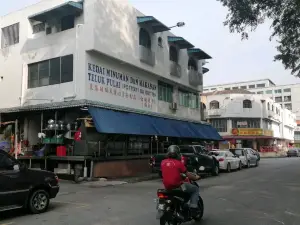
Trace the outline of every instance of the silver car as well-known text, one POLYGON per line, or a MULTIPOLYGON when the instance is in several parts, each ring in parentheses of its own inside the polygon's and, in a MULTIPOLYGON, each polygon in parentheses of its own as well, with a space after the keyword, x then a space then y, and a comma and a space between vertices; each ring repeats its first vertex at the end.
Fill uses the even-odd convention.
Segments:
POLYGON ((298 148, 290 148, 287 153, 287 157, 300 157, 300 149, 298 148))
POLYGON ((229 149, 231 152, 240 158, 243 165, 244 166, 248 168, 252 167, 250 166, 256 166, 256 168, 259 164, 259 159, 257 155, 256 155, 254 150, 250 148, 237 148, 235 149, 229 149))

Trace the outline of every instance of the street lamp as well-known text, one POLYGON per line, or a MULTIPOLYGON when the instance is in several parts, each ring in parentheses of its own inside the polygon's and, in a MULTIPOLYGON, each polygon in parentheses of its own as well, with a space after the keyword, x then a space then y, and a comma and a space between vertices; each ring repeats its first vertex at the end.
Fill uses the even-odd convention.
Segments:
POLYGON ((185 26, 185 23, 183 22, 178 22, 176 25, 169 27, 170 29, 176 27, 181 27, 185 26))

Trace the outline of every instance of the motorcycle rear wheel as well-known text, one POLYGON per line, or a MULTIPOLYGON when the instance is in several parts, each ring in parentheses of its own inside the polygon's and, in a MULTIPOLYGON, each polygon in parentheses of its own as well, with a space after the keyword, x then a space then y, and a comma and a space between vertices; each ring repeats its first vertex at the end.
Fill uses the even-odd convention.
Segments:
POLYGON ((160 225, 178 225, 180 224, 175 221, 169 221, 167 217, 168 216, 164 214, 160 219, 160 225))
POLYGON ((199 215, 198 213, 197 217, 194 218, 195 221, 199 221, 203 218, 204 212, 204 207, 203 198, 202 200, 201 196, 199 196, 198 205, 199 211, 199 215))

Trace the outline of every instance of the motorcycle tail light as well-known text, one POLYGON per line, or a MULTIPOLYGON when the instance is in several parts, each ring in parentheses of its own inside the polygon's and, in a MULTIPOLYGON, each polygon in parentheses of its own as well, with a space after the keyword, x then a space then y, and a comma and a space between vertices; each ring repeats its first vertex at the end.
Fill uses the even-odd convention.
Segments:
POLYGON ((159 192, 157 192, 157 197, 160 199, 166 199, 169 197, 163 193, 159 192))

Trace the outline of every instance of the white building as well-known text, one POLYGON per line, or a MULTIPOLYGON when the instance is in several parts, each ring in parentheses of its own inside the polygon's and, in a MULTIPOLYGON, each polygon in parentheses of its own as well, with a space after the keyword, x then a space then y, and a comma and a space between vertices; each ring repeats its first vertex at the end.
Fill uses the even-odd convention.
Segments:
POLYGON ((219 132, 222 137, 226 140, 241 143, 243 147, 253 147, 257 149, 275 144, 279 147, 287 147, 289 143, 293 143, 294 137, 294 132, 296 125, 295 115, 290 110, 282 109, 280 105, 264 95, 253 94, 249 91, 243 90, 226 90, 222 91, 217 91, 206 93, 204 93, 201 100, 204 108, 206 108, 206 116, 208 120, 219 132))
POLYGON ((256 94, 261 94, 271 98, 277 103, 281 105, 281 107, 291 110, 296 116, 297 124, 299 126, 295 131, 295 143, 300 144, 300 101, 298 97, 300 94, 300 84, 277 85, 269 79, 263 79, 261 80, 256 80, 241 82, 224 84, 209 86, 204 87, 204 92, 208 92, 218 90, 230 90, 245 89, 250 91, 256 94))
MULTIPOLYGON (((0 109, 2 121, 15 118, 18 112, 39 111, 54 109, 68 108, 69 112, 56 112, 55 117, 66 120, 77 111, 70 108, 93 107, 92 112, 93 119, 102 113, 101 123, 96 122, 95 126, 99 132, 112 134, 128 132, 135 135, 178 136, 196 136, 203 139, 216 139, 220 137, 201 137, 197 134, 180 134, 180 131, 172 132, 166 128, 172 125, 161 124, 170 120, 157 120, 156 129, 148 121, 149 117, 141 117, 141 115, 155 116, 184 121, 190 126, 204 126, 207 130, 212 128, 201 122, 199 102, 199 95, 203 90, 202 78, 207 69, 202 69, 203 61, 212 58, 200 49, 195 47, 186 40, 171 33, 169 28, 152 16, 146 16, 131 6, 127 1, 107 0, 97 0, 79 1, 45 0, 38 3, 0 18, 1 36, 0 65, 0 109), (140 124, 136 118, 136 125, 126 123, 132 122, 126 113, 120 115, 124 116, 123 121, 110 110, 124 111, 138 114, 144 124, 140 124), (132 131, 125 131, 126 127, 131 127, 132 131), (111 117, 104 118, 104 114, 111 117), (123 130, 119 127, 123 124, 123 130)), ((34 145, 39 141, 36 134, 44 127, 43 120, 52 117, 44 115, 43 119, 34 113, 30 113, 21 125, 24 129, 24 138, 34 145)), ((125 146, 132 146, 119 140, 118 147, 114 144, 109 155, 123 155, 125 146)), ((134 150, 132 155, 139 151, 147 152, 150 145, 149 138, 142 141, 135 139, 136 146, 145 146, 145 150, 134 150)))

